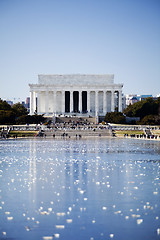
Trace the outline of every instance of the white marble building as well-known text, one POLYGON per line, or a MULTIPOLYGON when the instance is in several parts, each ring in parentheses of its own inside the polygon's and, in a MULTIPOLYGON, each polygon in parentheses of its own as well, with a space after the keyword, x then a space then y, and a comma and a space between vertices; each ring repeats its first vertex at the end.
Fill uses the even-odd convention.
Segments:
POLYGON ((123 84, 114 84, 114 75, 109 74, 99 75, 92 75, 74 74, 72 75, 38 75, 38 84, 29 84, 30 90, 30 113, 32 116, 36 110, 38 114, 44 114, 47 116, 65 115, 88 116, 104 116, 108 112, 115 111, 115 108, 118 108, 118 111, 122 111, 122 90, 123 84))

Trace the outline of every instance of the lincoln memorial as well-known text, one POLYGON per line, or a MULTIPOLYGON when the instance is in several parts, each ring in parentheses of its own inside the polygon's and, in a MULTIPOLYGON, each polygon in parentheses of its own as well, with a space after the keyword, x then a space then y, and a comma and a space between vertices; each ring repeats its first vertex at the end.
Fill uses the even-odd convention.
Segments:
POLYGON ((30 90, 30 114, 33 115, 36 111, 38 115, 39 114, 45 114, 45 116, 56 116, 60 115, 69 116, 105 116, 107 112, 112 112, 116 110, 122 111, 122 90, 123 84, 114 84, 114 74, 95 75, 75 74, 72 75, 38 75, 38 84, 29 84, 30 90))

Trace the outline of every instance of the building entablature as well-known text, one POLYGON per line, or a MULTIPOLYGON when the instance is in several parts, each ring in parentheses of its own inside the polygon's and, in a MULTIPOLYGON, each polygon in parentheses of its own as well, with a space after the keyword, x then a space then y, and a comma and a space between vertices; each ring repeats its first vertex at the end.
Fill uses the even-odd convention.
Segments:
POLYGON ((123 84, 104 85, 100 85, 98 86, 96 85, 88 86, 78 85, 80 86, 74 85, 59 85, 61 86, 53 85, 48 85, 48 86, 40 84, 29 84, 31 91, 37 91, 35 92, 42 91, 74 91, 121 91, 123 86, 123 84))

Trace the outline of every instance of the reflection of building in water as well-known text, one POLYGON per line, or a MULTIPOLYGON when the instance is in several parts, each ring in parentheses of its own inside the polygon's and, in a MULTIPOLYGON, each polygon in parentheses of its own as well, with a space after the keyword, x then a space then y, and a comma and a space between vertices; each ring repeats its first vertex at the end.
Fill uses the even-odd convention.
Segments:
POLYGON ((30 200, 35 200, 36 192, 36 172, 37 174, 36 165, 36 141, 30 140, 29 156, 29 177, 28 175, 29 181, 29 190, 31 191, 32 195, 32 199, 30 200))
POLYGON ((88 168, 87 161, 87 153, 89 146, 87 141, 86 140, 86 144, 82 145, 82 147, 79 146, 79 141, 77 141, 77 147, 75 143, 74 142, 74 147, 70 146, 69 151, 70 152, 63 150, 65 151, 61 154, 64 154, 65 164, 65 186, 68 187, 69 187, 74 183, 72 190, 76 192, 77 192, 77 186, 81 188, 83 188, 83 185, 87 186, 87 172, 88 168))
POLYGON ((115 108, 122 112, 122 90, 123 84, 114 84, 114 75, 110 74, 98 75, 88 75, 77 74, 73 75, 38 75, 38 84, 29 84, 30 88, 30 114, 32 115, 37 110, 37 114, 46 114, 46 116, 50 116, 62 114, 66 115, 87 116, 105 116, 107 112, 115 111, 115 108))

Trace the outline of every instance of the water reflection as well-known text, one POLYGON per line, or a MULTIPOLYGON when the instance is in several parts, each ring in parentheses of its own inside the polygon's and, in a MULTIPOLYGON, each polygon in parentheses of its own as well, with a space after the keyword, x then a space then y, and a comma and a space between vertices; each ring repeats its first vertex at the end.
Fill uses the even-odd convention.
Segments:
POLYGON ((160 191, 160 158, 159 151, 160 143, 142 140, 124 139, 114 139, 93 139, 79 140, 75 141, 69 140, 51 140, 43 139, 17 140, 0 141, 0 147, 1 151, 0 170, 1 181, 0 190, 0 219, 1 223, 0 230, 0 237, 7 239, 48 239, 56 238, 63 239, 84 239, 141 239, 159 239, 159 230, 160 205, 159 201, 160 191))
POLYGON ((29 189, 28 189, 30 192, 30 196, 29 194, 31 204, 35 202, 36 200, 36 182, 37 178, 36 174, 37 176, 36 165, 36 142, 34 141, 30 141, 29 144, 29 168, 28 181, 29 189))

